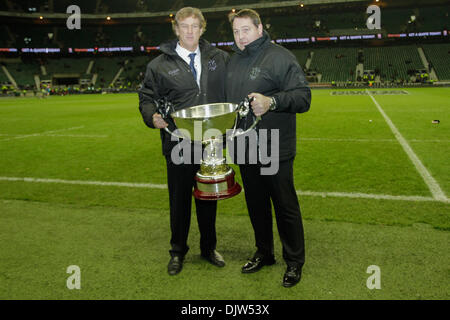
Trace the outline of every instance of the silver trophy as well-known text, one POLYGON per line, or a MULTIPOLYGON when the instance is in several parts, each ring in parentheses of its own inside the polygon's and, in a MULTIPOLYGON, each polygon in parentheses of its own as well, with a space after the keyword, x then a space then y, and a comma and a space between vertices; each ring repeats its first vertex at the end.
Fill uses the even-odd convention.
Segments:
POLYGON ((166 101, 158 104, 159 113, 166 119, 169 114, 178 129, 174 133, 167 128, 164 129, 170 134, 182 139, 189 139, 195 142, 201 142, 203 146, 203 158, 200 163, 200 170, 195 174, 196 185, 193 193, 195 198, 205 200, 218 200, 230 198, 240 193, 242 188, 235 180, 235 174, 233 169, 227 164, 222 152, 223 138, 230 129, 232 129, 231 133, 226 138, 230 139, 245 134, 254 128, 261 118, 256 116, 251 126, 245 131, 236 131, 238 120, 246 117, 250 111, 250 105, 252 99, 247 98, 239 104, 227 103, 214 103, 195 106, 171 112, 172 105, 166 101))

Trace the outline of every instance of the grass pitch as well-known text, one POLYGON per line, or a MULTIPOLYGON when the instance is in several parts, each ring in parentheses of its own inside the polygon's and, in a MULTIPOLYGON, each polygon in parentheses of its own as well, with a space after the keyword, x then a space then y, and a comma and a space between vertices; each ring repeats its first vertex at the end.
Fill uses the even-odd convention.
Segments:
MULTIPOLYGON (((365 95, 332 95, 333 90, 314 90, 311 111, 298 116, 298 140, 295 176, 305 226, 306 260, 302 282, 289 290, 280 286, 285 266, 282 260, 280 242, 276 241, 277 264, 252 275, 242 275, 239 268, 254 251, 254 241, 242 194, 218 203, 218 249, 224 256, 228 266, 219 270, 200 259, 198 229, 193 218, 189 241, 190 248, 183 271, 175 277, 168 276, 166 271, 170 236, 165 166, 158 131, 146 128, 139 115, 137 94, 52 97, 45 99, 2 99, 0 105, 0 299, 448 299, 450 209, 448 201, 437 200, 369 96, 365 95), (66 268, 77 264, 81 270, 81 290, 68 290, 66 268), (378 265, 381 271, 381 289, 369 290, 366 285, 369 265, 378 265)), ((450 90, 446 88, 404 89, 408 95, 373 95, 443 192, 448 196, 450 188, 450 131, 448 123, 450 90)), ((239 170, 234 166, 239 181, 239 170)))

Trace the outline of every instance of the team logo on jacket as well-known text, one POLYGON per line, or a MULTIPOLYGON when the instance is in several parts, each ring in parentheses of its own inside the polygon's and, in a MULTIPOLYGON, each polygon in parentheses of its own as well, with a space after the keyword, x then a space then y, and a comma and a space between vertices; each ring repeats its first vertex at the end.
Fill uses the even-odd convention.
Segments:
POLYGON ((249 76, 251 80, 255 80, 258 76, 261 71, 262 70, 258 67, 253 67, 251 71, 249 76))
POLYGON ((177 74, 181 71, 180 70, 179 68, 176 69, 168 71, 169 76, 174 76, 179 75, 177 74))
POLYGON ((210 61, 209 59, 208 66, 209 71, 215 71, 217 67, 217 64, 215 60, 213 59, 211 59, 210 61))

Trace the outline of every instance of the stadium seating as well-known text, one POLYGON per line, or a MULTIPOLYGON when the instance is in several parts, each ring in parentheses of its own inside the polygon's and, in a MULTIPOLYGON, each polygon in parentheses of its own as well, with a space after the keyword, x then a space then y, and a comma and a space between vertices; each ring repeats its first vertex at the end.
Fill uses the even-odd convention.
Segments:
POLYGON ((91 58, 51 58, 46 61, 45 66, 48 75, 59 74, 74 74, 85 75, 91 58))
POLYGON ((122 66, 123 68, 126 58, 122 57, 101 57, 95 59, 95 62, 92 73, 98 73, 97 81, 96 85, 98 85, 105 88, 109 86, 116 75, 119 71, 122 66))
POLYGON ((8 78, 4 72, 2 72, 4 71, 0 69, 0 84, 2 85, 7 83, 11 83, 10 82, 8 78))
POLYGON ((21 60, 15 60, 11 62, 6 64, 7 69, 16 82, 18 86, 23 87, 27 87, 31 88, 35 87, 35 83, 34 76, 40 74, 40 67, 37 61, 31 60, 19 61, 21 60))
POLYGON ((147 64, 150 62, 151 58, 147 55, 144 56, 130 57, 127 64, 125 65, 124 70, 119 78, 126 84, 130 83, 135 86, 142 82, 143 78, 145 74, 147 64))
POLYGON ((450 44, 428 44, 422 45, 423 49, 428 61, 432 64, 433 69, 434 69, 439 80, 450 80, 450 44))
POLYGON ((321 48, 319 49, 313 49, 314 55, 309 70, 317 71, 322 74, 322 78, 321 82, 331 82, 333 81, 340 82, 352 81, 356 79, 354 73, 357 65, 358 48, 321 48))
POLYGON ((411 70, 421 69, 425 68, 421 60, 416 46, 410 45, 405 46, 381 47, 363 48, 364 56, 364 70, 373 70, 380 75, 382 81, 393 81, 398 79, 406 81, 409 80, 410 74, 407 73, 412 71, 411 70))
POLYGON ((299 61, 300 66, 305 69, 305 65, 307 61, 309 55, 312 50, 310 49, 294 49, 290 51, 296 56, 298 63, 299 61))

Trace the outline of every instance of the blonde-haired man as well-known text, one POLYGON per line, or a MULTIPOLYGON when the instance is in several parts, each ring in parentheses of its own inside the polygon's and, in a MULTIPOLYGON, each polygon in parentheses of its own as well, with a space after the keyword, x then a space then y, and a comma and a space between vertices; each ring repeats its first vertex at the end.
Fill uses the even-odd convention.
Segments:
MULTIPOLYGON (((199 164, 194 162, 194 145, 191 149, 193 154, 182 154, 184 162, 176 165, 171 158, 172 150, 178 141, 171 141, 170 135, 163 129, 167 127, 172 131, 176 128, 170 121, 166 122, 157 111, 155 101, 165 97, 171 102, 176 110, 198 105, 225 101, 224 85, 226 72, 225 68, 228 54, 212 46, 205 40, 201 38, 206 28, 206 22, 200 10, 192 7, 186 7, 178 10, 172 23, 172 27, 177 39, 163 43, 160 47, 162 54, 148 64, 144 81, 139 93, 139 108, 145 123, 148 127, 160 129, 163 153, 166 159, 170 209, 171 243, 170 253, 171 257, 168 266, 168 274, 173 275, 178 274, 182 269, 184 258, 189 249, 187 242, 190 225, 192 194, 195 175, 199 168, 199 164)), ((197 218, 200 234, 200 244, 201 256, 214 265, 220 267, 225 265, 224 259, 216 250, 216 234, 215 225, 217 201, 208 201, 195 199, 197 218)))

